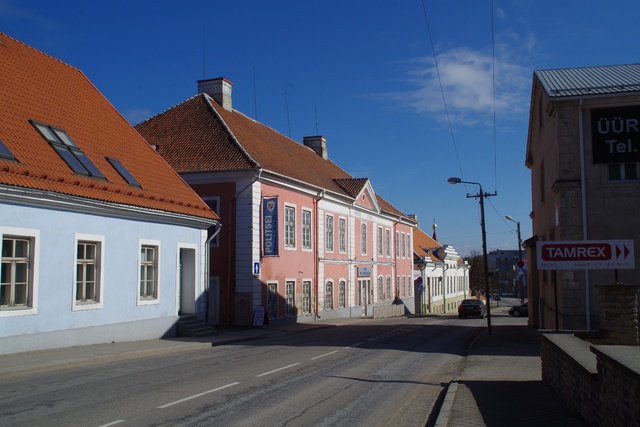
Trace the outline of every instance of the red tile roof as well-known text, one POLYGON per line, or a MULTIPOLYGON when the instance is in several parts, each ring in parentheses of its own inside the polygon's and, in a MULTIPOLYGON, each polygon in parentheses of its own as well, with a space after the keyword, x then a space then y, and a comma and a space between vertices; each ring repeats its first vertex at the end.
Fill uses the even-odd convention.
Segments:
POLYGON ((67 195, 188 215, 213 220, 218 219, 211 210, 168 164, 162 157, 158 155, 85 76, 81 71, 0 32, 0 73, 2 80, 0 87, 0 139, 15 157, 15 161, 0 158, 0 183, 8 185, 53 192, 67 195), (72 170, 29 121, 32 120, 63 129, 103 174, 106 180, 75 174, 72 170), (117 158, 140 184, 140 188, 130 186, 106 159, 117 158))
POLYGON ((421 230, 416 228, 413 233, 413 249, 416 254, 421 257, 427 257, 434 261, 438 262, 441 261, 439 258, 434 255, 432 249, 439 249, 443 246, 431 237, 421 230))
MULTIPOLYGON (((201 93, 168 110, 137 125, 136 129, 152 144, 157 145, 158 152, 180 173, 250 169, 261 168, 354 199, 367 182, 367 178, 354 178, 330 160, 324 159, 311 149, 254 120, 235 110, 227 111, 208 95, 201 93)), ((378 202, 383 210, 394 215, 407 216, 378 196, 378 202)))

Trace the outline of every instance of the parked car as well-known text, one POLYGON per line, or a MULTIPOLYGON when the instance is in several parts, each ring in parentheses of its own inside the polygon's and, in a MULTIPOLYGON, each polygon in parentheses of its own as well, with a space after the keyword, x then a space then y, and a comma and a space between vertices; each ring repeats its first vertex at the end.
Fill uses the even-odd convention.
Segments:
POLYGON ((528 317, 528 302, 526 303, 518 306, 514 306, 509 309, 508 314, 515 317, 519 317, 521 316, 528 317))
POLYGON ((486 310, 486 306, 481 300, 477 299, 464 299, 458 307, 458 312, 459 318, 465 318, 471 316, 476 316, 481 318, 485 317, 486 310))

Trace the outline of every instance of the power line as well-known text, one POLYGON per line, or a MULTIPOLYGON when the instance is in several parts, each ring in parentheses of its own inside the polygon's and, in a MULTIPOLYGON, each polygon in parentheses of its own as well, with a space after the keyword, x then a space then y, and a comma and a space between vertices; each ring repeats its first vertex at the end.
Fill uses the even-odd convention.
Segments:
POLYGON ((447 105, 439 69, 436 55, 429 24, 426 7, 425 4, 425 0, 423 0, 422 3, 425 20, 430 43, 431 45, 434 62, 443 102, 449 128, 456 158, 458 165, 460 173, 462 179, 464 179, 464 173, 463 173, 457 148, 452 126, 450 117, 447 105))

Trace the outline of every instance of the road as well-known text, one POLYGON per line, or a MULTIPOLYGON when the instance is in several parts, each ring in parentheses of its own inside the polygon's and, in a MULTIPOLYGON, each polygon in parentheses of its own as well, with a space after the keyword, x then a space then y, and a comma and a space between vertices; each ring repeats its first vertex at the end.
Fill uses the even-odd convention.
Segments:
POLYGON ((334 425, 401 426, 423 426, 433 422, 432 410, 444 388, 462 369, 466 347, 485 327, 486 321, 445 316, 439 317, 390 319, 307 331, 260 340, 171 355, 152 357, 5 379, 0 390, 0 426, 218 426, 329 426, 334 425))

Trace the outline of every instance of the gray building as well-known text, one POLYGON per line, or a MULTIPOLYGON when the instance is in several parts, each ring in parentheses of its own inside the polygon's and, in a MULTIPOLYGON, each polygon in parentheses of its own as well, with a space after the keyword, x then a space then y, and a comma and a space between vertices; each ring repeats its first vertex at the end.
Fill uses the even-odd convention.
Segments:
MULTIPOLYGON (((529 264, 528 272, 530 313, 529 322, 532 327, 583 330, 594 330, 599 328, 598 295, 595 286, 614 282, 615 272, 611 270, 537 270, 536 247, 541 241, 564 241, 632 239, 636 247, 640 237, 638 218, 640 199, 639 163, 640 159, 640 64, 619 65, 535 71, 533 76, 526 158, 526 166, 531 170, 533 237, 526 241, 529 264)), ((618 282, 637 284, 640 278, 637 269, 618 270, 618 282)), ((636 251, 635 266, 639 265, 636 251)))

